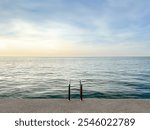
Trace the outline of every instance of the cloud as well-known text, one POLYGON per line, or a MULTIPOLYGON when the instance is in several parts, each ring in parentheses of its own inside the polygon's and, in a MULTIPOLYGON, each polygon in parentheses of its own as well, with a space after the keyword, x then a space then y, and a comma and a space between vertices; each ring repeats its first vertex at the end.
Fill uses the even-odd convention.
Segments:
MULTIPOLYGON (((138 1, 130 0, 123 1, 121 0, 101 0, 77 0, 73 1, 67 0, 20 0, 15 0, 12 2, 10 0, 0 1, 0 45, 1 55, 4 51, 9 52, 13 50, 31 51, 39 53, 39 55, 50 55, 49 51, 53 52, 53 55, 72 55, 91 56, 112 55, 150 55, 150 51, 146 48, 150 48, 150 17, 149 19, 150 11, 149 7, 150 3, 148 0, 136 0, 138 1)), ((18 51, 18 54, 22 53, 18 51)))

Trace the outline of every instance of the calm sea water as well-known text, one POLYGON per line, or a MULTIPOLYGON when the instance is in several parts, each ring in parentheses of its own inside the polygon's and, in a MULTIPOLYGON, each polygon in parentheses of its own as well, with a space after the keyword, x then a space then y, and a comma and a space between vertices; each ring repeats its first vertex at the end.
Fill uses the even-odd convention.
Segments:
POLYGON ((82 80, 83 86, 83 92, 84 98, 139 98, 143 99, 146 98, 150 98, 150 57, 118 57, 84 58, 44 58, 22 57, 0 57, 0 98, 67 98, 68 80, 71 79, 71 98, 79 98, 79 80, 82 80))

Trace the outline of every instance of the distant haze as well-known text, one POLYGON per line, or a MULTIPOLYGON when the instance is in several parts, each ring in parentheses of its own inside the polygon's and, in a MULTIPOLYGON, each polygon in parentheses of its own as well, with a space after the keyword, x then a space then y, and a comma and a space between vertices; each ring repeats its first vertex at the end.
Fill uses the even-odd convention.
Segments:
POLYGON ((0 3, 0 56, 40 56, 61 57, 73 56, 77 57, 96 56, 150 56, 150 0, 12 0, 1 0, 0 3))

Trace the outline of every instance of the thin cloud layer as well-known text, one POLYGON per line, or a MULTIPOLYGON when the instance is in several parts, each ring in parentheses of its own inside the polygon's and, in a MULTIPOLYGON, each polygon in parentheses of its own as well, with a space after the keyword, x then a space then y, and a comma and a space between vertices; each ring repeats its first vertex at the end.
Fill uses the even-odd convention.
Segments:
POLYGON ((149 49, 150 47, 150 10, 149 8, 150 4, 150 0, 124 0, 126 1, 118 0, 73 0, 75 1, 67 0, 14 0, 13 2, 10 0, 6 0, 4 1, 0 1, 0 55, 2 56, 6 55, 11 56, 79 56, 143 56, 145 55, 149 57, 150 53, 149 49))

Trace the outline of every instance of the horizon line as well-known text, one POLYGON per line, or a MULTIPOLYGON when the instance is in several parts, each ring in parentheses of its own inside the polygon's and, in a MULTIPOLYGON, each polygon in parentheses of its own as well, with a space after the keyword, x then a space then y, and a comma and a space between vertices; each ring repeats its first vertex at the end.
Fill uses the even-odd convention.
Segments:
POLYGON ((1 57, 13 57, 11 58, 15 57, 13 58, 18 57, 18 58, 21 57, 19 58, 23 57, 21 58, 26 57, 41 58, 103 58, 107 57, 105 58, 109 57, 107 58, 112 57, 150 57, 150 56, 147 55, 143 56, 135 56, 129 55, 127 56, 0 56, 1 57))

